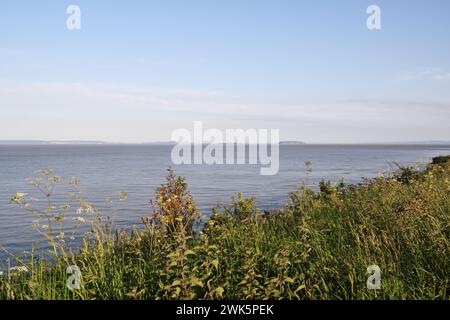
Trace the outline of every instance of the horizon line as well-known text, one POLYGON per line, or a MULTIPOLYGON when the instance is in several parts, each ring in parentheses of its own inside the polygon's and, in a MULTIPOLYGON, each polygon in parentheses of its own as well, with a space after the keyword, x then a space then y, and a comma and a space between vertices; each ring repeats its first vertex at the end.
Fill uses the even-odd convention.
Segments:
MULTIPOLYGON (((179 144, 174 141, 159 141, 137 142, 117 142, 97 140, 51 140, 29 139, 21 139, 1 140, 0 138, 0 145, 75 145, 144 145, 153 144, 166 145, 179 144)), ((432 140, 410 141, 389 141, 367 142, 307 142, 299 140, 281 140, 278 144, 291 145, 424 145, 422 144, 431 145, 450 145, 450 141, 442 140, 432 140)), ((223 144, 237 144, 254 145, 252 143, 223 142, 223 144)), ((196 145, 199 143, 183 143, 189 145, 196 145)), ((204 145, 212 144, 205 141, 204 145)), ((214 143, 218 145, 222 143, 214 143)))

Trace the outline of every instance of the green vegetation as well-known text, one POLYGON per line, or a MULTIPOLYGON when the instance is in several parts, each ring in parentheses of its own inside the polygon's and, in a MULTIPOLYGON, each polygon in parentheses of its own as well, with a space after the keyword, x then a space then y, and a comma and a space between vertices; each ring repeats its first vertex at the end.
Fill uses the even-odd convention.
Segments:
POLYGON ((110 221, 102 216, 97 208, 86 201, 77 187, 77 181, 70 181, 77 191, 71 195, 71 203, 77 203, 76 223, 90 223, 91 231, 85 234, 82 246, 73 253, 69 248, 70 236, 63 233, 61 227, 74 204, 56 207, 51 204, 52 188, 61 180, 50 170, 42 171, 42 178, 31 180, 47 196, 49 208, 43 210, 36 209, 25 194, 18 193, 10 200, 39 217, 35 228, 50 242, 53 259, 32 259, 26 262, 17 260, 28 272, 15 271, 0 280, 0 298, 5 299, 449 299, 450 253, 450 202, 449 191, 450 163, 447 158, 437 158, 423 171, 404 168, 394 175, 367 180, 358 185, 333 184, 324 181, 320 183, 320 192, 316 192, 303 185, 291 194, 288 204, 282 209, 266 212, 254 208, 255 199, 244 198, 240 193, 229 205, 215 208, 212 216, 202 224, 201 216, 183 178, 176 177, 170 169, 166 183, 157 189, 151 216, 142 219, 142 226, 124 230, 113 228, 110 221), (381 290, 368 290, 366 269, 369 265, 378 265, 381 270, 381 290), (79 266, 82 276, 80 289, 68 290, 66 268, 72 265, 79 266))
POLYGON ((444 164, 448 162, 449 160, 450 162, 450 155, 446 155, 448 156, 438 156, 433 158, 432 160, 432 164, 444 164))

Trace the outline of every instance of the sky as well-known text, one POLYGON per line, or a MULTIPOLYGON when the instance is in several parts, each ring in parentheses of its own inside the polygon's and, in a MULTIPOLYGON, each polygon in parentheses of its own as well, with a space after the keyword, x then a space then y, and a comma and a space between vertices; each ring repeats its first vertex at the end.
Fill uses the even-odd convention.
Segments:
POLYGON ((318 0, 219 0, 215 1, 83 0, 42 0, 36 1, 2 0, 0 4, 0 140, 99 140, 113 142, 146 142, 170 140, 172 132, 179 128, 193 129, 193 121, 202 121, 204 129, 279 129, 281 140, 298 140, 310 143, 348 143, 450 140, 450 1, 318 0), (367 7, 374 4, 381 8, 381 30, 369 30, 366 25, 367 7), (81 30, 69 30, 66 25, 68 5, 78 5, 81 10, 81 30))

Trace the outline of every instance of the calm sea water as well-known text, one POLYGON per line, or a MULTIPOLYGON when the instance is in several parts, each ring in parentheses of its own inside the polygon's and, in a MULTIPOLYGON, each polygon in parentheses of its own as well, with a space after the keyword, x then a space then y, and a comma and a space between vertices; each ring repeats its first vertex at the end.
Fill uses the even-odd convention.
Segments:
MULTIPOLYGON (((33 243, 39 238, 31 226, 35 218, 30 214, 8 203, 9 198, 16 192, 25 192, 36 195, 31 186, 27 184, 26 178, 33 176, 36 169, 53 168, 57 175, 65 177, 77 176, 80 181, 87 198, 104 210, 106 215, 112 215, 117 225, 130 225, 139 223, 142 216, 148 215, 151 211, 148 201, 153 195, 155 187, 164 182, 166 170, 171 164, 170 159, 171 146, 157 145, 35 145, 31 146, 0 146, 0 244, 12 252, 17 254, 30 249, 33 243), (129 192, 129 198, 124 202, 109 204, 104 200, 122 191, 129 192), (113 215, 113 208, 117 209, 113 215)), ((257 165, 187 165, 174 167, 176 173, 185 176, 190 185, 190 189, 202 211, 207 215, 216 203, 228 203, 232 195, 241 190, 245 195, 257 197, 257 205, 262 208, 269 208, 283 205, 287 200, 288 194, 306 179, 305 161, 312 161, 313 172, 308 181, 314 188, 321 179, 336 181, 343 177, 349 182, 359 182, 364 177, 373 177, 391 168, 390 163, 396 162, 402 165, 422 165, 430 160, 433 156, 450 153, 450 146, 436 145, 419 146, 411 145, 398 146, 388 145, 288 145, 280 147, 280 172, 274 176, 261 176, 257 165)), ((62 188, 56 190, 56 202, 61 203, 68 199, 66 194, 68 190, 63 184, 62 188)), ((4 254, 0 252, 0 258, 4 258, 4 254)), ((44 205, 43 201, 37 204, 44 205)))

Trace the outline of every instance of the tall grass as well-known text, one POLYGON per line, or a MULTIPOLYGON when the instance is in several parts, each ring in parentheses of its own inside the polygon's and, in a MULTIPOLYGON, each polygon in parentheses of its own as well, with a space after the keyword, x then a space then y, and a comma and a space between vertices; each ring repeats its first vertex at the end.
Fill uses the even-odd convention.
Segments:
MULTIPOLYGON (((167 182, 156 190, 153 215, 142 218, 142 226, 129 229, 112 228, 96 207, 84 200, 82 193, 73 193, 72 198, 78 205, 79 222, 90 223, 90 231, 84 235, 82 247, 73 252, 65 241, 68 237, 60 232, 58 226, 72 207, 55 207, 48 198, 49 209, 36 210, 24 194, 16 194, 11 201, 39 217, 37 229, 51 244, 52 257, 33 258, 19 263, 27 268, 27 272, 14 271, 0 280, 0 299, 445 299, 449 299, 450 253, 450 207, 449 186, 450 164, 448 158, 438 159, 421 172, 406 167, 391 176, 366 180, 358 185, 332 184, 324 181, 320 183, 320 192, 316 192, 303 185, 290 195, 290 199, 284 208, 265 213, 255 207, 255 199, 237 195, 230 204, 216 207, 211 217, 204 222, 183 178, 175 176, 171 169, 168 173, 167 182), (378 265, 381 270, 381 290, 369 290, 366 285, 367 277, 366 270, 369 265, 378 265), (77 265, 81 272, 80 289, 67 288, 67 266, 77 265), (47 225, 43 232, 42 223, 47 225)), ((59 183, 60 179, 47 170, 40 179, 32 181, 49 199, 55 183, 59 183)))

